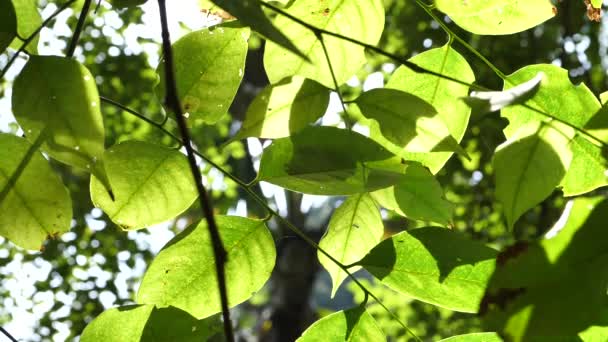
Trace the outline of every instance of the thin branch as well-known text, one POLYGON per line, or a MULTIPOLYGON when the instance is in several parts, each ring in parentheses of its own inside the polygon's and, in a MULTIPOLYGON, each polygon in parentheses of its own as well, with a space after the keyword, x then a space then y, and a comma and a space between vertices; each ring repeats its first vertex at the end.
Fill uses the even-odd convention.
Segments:
POLYGON ((45 26, 52 20, 77 0, 69 0, 46 19, 42 22, 40 26, 26 39, 24 41, 21 46, 17 51, 7 63, 0 73, 0 79, 4 78, 5 75, 8 70, 21 53, 23 53, 30 42, 34 40, 34 39, 45 26))
POLYGON ((465 85, 473 89, 487 91, 487 88, 460 80, 456 78, 433 71, 420 66, 402 57, 386 51, 378 47, 352 38, 344 35, 323 29, 318 28, 314 26, 267 2, 257 0, 260 5, 288 18, 313 32, 316 35, 321 34, 338 38, 342 40, 347 41, 365 48, 378 54, 387 57, 404 65, 413 70, 414 72, 427 74, 441 78, 463 85, 465 85))
MULTIPOLYGON (((346 266, 340 262, 318 245, 315 241, 310 238, 301 230, 288 220, 283 217, 267 203, 267 201, 258 195, 252 188, 256 183, 256 181, 247 184, 229 172, 206 156, 196 150, 193 150, 194 153, 214 168, 233 181, 240 187, 255 201, 263 207, 270 214, 265 220, 272 216, 276 217, 283 224, 308 244, 320 252, 334 263, 345 272, 350 279, 367 295, 371 296, 375 300, 409 333, 413 336, 416 341, 421 341, 398 317, 379 301, 379 299, 356 278, 348 269, 353 265, 346 266)), ((105 97, 100 97, 103 101, 122 109, 129 113, 154 126, 171 137, 177 142, 183 144, 182 140, 172 134, 159 124, 149 119, 144 115, 105 97)))
POLYGON ((86 20, 91 4, 92 0, 84 0, 84 3, 81 12, 79 16, 78 21, 68 48, 66 55, 66 57, 73 57, 75 50, 86 20))
POLYGON ((5 336, 11 340, 11 342, 17 342, 19 341, 15 338, 7 331, 2 327, 0 325, 0 332, 2 332, 5 336))
POLYGON ((213 213, 211 201, 202 182, 202 176, 196 161, 189 130, 187 126, 178 95, 174 69, 173 54, 168 27, 166 7, 165 0, 158 0, 162 32, 162 41, 165 69, 165 81, 166 85, 165 102, 166 106, 174 112, 179 129, 183 144, 186 149, 192 175, 194 179, 199 196, 199 200, 207 225, 210 234, 214 255, 216 272, 221 302, 225 336, 228 342, 234 342, 234 335, 230 315, 226 285, 225 269, 225 265, 227 261, 227 254, 224 248, 213 213))
POLYGON ((183 145, 181 139, 168 130, 164 128, 162 124, 157 123, 151 119, 113 100, 103 96, 100 96, 100 100, 107 103, 112 105, 126 112, 135 116, 160 130, 165 134, 169 136, 181 145, 183 145))

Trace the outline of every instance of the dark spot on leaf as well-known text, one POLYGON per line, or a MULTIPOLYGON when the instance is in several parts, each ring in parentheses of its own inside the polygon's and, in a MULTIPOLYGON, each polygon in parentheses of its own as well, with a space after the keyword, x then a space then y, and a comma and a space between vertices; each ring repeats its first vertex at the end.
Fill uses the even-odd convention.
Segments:
POLYGON ((330 14, 330 10, 329 8, 325 8, 323 11, 323 15, 326 16, 328 16, 329 12, 330 14))
POLYGON ((498 266, 504 266, 509 259, 515 258, 526 251, 529 246, 527 242, 520 241, 507 248, 503 251, 497 255, 496 261, 498 266))
POLYGON ((518 297, 526 292, 526 288, 516 288, 514 289, 499 289, 496 294, 492 295, 486 292, 480 304, 479 315, 485 315, 488 311, 494 307, 498 307, 503 311, 509 303, 513 301, 518 297))

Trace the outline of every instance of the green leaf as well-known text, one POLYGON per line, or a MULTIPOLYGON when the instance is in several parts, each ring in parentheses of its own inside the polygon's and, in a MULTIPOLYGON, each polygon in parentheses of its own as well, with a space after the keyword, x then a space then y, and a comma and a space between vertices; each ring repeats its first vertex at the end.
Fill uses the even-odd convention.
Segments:
MULTIPOLYGON (((545 73, 545 78, 541 83, 539 91, 526 103, 536 109, 580 128, 584 127, 594 134, 603 137, 601 129, 594 126, 602 126, 606 113, 600 110, 600 105, 597 99, 589 89, 583 84, 577 86, 573 85, 569 79, 567 70, 551 65, 544 65, 540 64, 525 67, 508 76, 505 82, 505 89, 528 79, 540 72, 545 73)), ((569 144, 573 157, 571 166, 568 170, 561 185, 565 196, 572 196, 588 192, 600 186, 608 184, 603 176, 606 161, 600 158, 601 148, 585 141, 586 137, 578 133, 569 144)), ((537 123, 543 121, 548 122, 548 118, 530 109, 520 106, 513 106, 502 109, 502 115, 509 120, 509 124, 504 131, 508 140, 517 129, 531 122, 537 123)), ((552 142, 554 146, 561 146, 562 141, 552 142)))
POLYGON ((308 127, 290 138, 277 139, 265 150, 261 161, 258 180, 269 182, 294 191, 322 195, 348 195, 376 190, 395 184, 400 178, 402 173, 405 168, 400 159, 375 142, 358 133, 332 127, 321 127, 308 127))
POLYGON ((600 342, 608 340, 608 324, 607 320, 608 316, 608 313, 605 309, 602 315, 602 317, 598 323, 586 329, 582 332, 577 335, 582 341, 587 342, 600 342))
POLYGON ((436 5, 439 10, 447 14, 457 25, 470 32, 482 35, 502 35, 515 33, 523 31, 538 25, 555 16, 554 7, 550 0, 529 0, 523 1, 501 0, 470 0, 464 1, 442 0, 436 0, 436 5))
POLYGON ((243 23, 250 26, 254 30, 269 40, 303 58, 307 57, 296 47, 292 41, 273 25, 263 11, 259 2, 255 1, 244 1, 222 0, 213 0, 211 1, 236 17, 243 23))
POLYGON ((40 134, 44 133, 46 137, 41 149, 58 161, 87 170, 103 181, 107 185, 102 159, 104 151, 104 129, 100 107, 100 101, 95 80, 87 68, 73 59, 51 56, 31 56, 28 62, 14 82, 12 100, 13 112, 27 139, 32 142, 36 140, 40 134))
POLYGON ((0 202, 0 234, 19 246, 31 250, 40 250, 44 240, 69 230, 72 217, 72 208, 69 193, 53 170, 37 149, 25 140, 9 134, 0 134, 0 189, 3 193, 0 202))
POLYGON ((565 175, 572 159, 572 152, 568 147, 568 143, 573 134, 571 129, 562 125, 562 129, 557 129, 557 123, 553 123, 553 128, 548 124, 541 123, 537 124, 532 123, 527 126, 523 127, 508 140, 497 148, 493 161, 496 177, 496 196, 503 204, 508 226, 512 227, 522 214, 547 198, 560 183, 565 175))
POLYGON ((608 219, 608 201, 601 198, 586 198, 582 197, 568 203, 563 215, 543 239, 537 242, 520 242, 501 252, 497 258, 496 269, 489 283, 480 311, 486 327, 497 331, 509 341, 529 341, 538 338, 552 338, 558 336, 573 336, 604 319, 608 273, 602 271, 608 261, 608 249, 605 242, 608 236, 605 224, 608 219), (565 319, 563 313, 577 313, 565 319))
POLYGON ((218 323, 215 317, 203 320, 198 320, 184 311, 172 307, 164 308, 156 308, 152 305, 131 305, 110 309, 105 311, 87 325, 79 341, 86 342, 96 342, 100 341, 111 342, 167 341, 206 341, 218 332, 217 327, 218 323))
POLYGON ((17 20, 14 7, 11 0, 0 0, 0 53, 4 51, 9 46, 11 42, 15 37, 17 33, 17 20))
MULTIPOLYGON (((330 1, 295 1, 286 11, 290 14, 317 28, 344 35, 371 45, 377 45, 383 30, 385 17, 383 1, 379 0, 334 0, 330 1)), ((284 16, 278 16, 275 21, 275 26, 281 28, 282 32, 296 45, 299 50, 305 52, 309 62, 273 43, 269 43, 266 47, 264 59, 264 65, 271 83, 276 83, 288 76, 299 75, 316 81, 333 90, 334 84, 328 63, 321 43, 312 31, 298 23, 284 16)), ((366 61, 363 47, 357 45, 338 38, 323 36, 327 50, 338 85, 343 84, 359 70, 366 61)))
POLYGON ((434 107, 419 97, 394 89, 379 88, 365 92, 359 96, 355 102, 364 116, 377 122, 383 135, 394 144, 401 146, 407 151, 411 152, 456 151, 466 154, 451 135, 445 123, 437 113, 434 107))
MULTIPOLYGON (((142 304, 155 304, 162 307, 175 306, 198 318, 203 318, 221 311, 220 297, 216 277, 214 257, 211 240, 206 224, 203 220, 197 225, 192 225, 169 242, 154 260, 144 276, 136 301, 142 304)), ((231 307, 244 301, 261 288, 270 276, 275 263, 276 253, 273 239, 264 221, 217 215, 216 220, 222 241, 227 252, 227 262, 225 266, 228 300, 231 307)))
MULTIPOLYGON (((250 33, 248 28, 239 27, 236 23, 229 23, 219 26, 192 32, 181 38, 173 44, 174 64, 177 88, 185 116, 194 119, 199 119, 207 123, 212 124, 216 122, 226 113, 235 96, 243 77, 250 33)), ((164 60, 162 60, 157 71, 161 81, 156 88, 156 95, 163 100, 165 93, 164 66, 164 60)))
MULTIPOLYGON (((442 79, 438 77, 413 71, 405 66, 401 66, 394 72, 385 88, 397 89, 415 95, 431 104, 438 111, 438 116, 442 118, 450 133, 457 141, 461 140, 466 130, 471 110, 467 105, 460 101, 453 100, 466 96, 468 92, 468 86, 442 79)), ((447 46, 426 51, 413 57, 409 61, 428 69, 472 84, 475 80, 473 72, 465 59, 453 49, 447 46)), ((378 142, 395 154, 407 160, 419 161, 430 169, 433 173, 437 173, 451 156, 453 152, 412 153, 404 150, 402 146, 397 146, 386 139, 377 128, 372 127, 370 131, 370 137, 378 142)))
POLYGON ((481 333, 474 333, 454 336, 444 339, 438 342, 501 342, 503 341, 496 333, 492 332, 483 332, 481 333))
POLYGON ((143 4, 148 0, 109 0, 113 7, 118 8, 122 8, 138 6, 143 4))
POLYGON ((603 0, 590 0, 591 3, 594 8, 602 8, 602 6, 603 0))
POLYGON ((366 311, 364 306, 360 306, 348 310, 336 312, 321 319, 310 326, 297 341, 300 342, 314 342, 318 341, 335 342, 351 341, 352 342, 385 341, 386 337, 377 325, 373 317, 366 311))
POLYGON ((497 252, 479 242, 467 239, 464 235, 442 228, 428 227, 399 233, 380 243, 358 264, 362 266, 384 284, 401 293, 419 300, 456 311, 469 312, 477 312, 487 283, 494 270, 494 258, 497 252))
MULTIPOLYGON (((512 88, 531 79, 541 72, 545 75, 536 94, 526 103, 533 108, 583 129, 586 124, 600 108, 599 101, 584 83, 576 86, 572 84, 568 76, 568 71, 559 67, 548 64, 528 65, 508 76, 505 81, 504 90, 512 88)), ((504 108, 500 114, 509 120, 509 124, 504 131, 508 139, 521 127, 531 122, 548 121, 548 117, 518 104, 504 108)))
MULTIPOLYGON (((37 0, 11 0, 17 17, 17 34, 21 40, 25 40, 35 32, 42 24, 42 19, 40 14, 38 11, 37 0)), ((38 50, 37 48, 39 40, 39 36, 36 36, 28 45, 26 49, 30 54, 38 54, 38 50)))
POLYGON ((564 178, 561 183, 564 196, 574 196, 586 193, 603 186, 608 185, 608 176, 606 172, 608 167, 606 159, 600 147, 595 145, 581 135, 577 135, 574 139, 571 140, 569 145, 572 151, 573 157, 572 161, 564 178))
POLYGON ((120 144, 113 146, 107 150, 104 157, 105 167, 114 195, 113 200, 98 179, 91 177, 91 198, 94 204, 105 212, 114 223, 127 230, 143 228, 171 219, 188 209, 198 196, 187 159, 184 155, 177 150, 148 143, 135 141, 127 141, 120 144))
POLYGON ((417 164, 412 163, 406 169, 402 180, 394 186, 376 191, 372 193, 373 198, 384 208, 394 211, 400 215, 407 217, 414 220, 421 220, 433 222, 443 225, 448 225, 452 218, 453 210, 452 204, 445 199, 441 186, 428 169, 417 164))
POLYGON ((325 112, 329 103, 329 90, 315 82, 299 77, 294 77, 285 80, 275 85, 270 85, 257 95, 247 110, 246 117, 240 130, 233 140, 249 137, 272 138, 280 138, 289 136, 301 130, 321 117, 325 112))
MULTIPOLYGON (((378 207, 368 193, 351 196, 339 207, 334 211, 325 234, 319 242, 319 247, 323 249, 342 264, 348 265, 360 260, 382 239, 384 228, 378 207)), ((344 271, 318 250, 317 254, 320 262, 330 275, 333 281, 332 298, 347 275, 344 271)), ((361 267, 351 267, 348 272, 354 273, 361 267)))

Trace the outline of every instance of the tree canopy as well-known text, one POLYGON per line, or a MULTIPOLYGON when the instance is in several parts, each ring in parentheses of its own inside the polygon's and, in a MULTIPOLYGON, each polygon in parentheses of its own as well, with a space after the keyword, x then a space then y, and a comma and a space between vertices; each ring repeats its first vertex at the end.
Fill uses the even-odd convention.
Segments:
POLYGON ((149 341, 531 341, 608 341, 607 254, 608 186, 607 37, 601 1, 415 0, 199 0, 172 2, 161 0, 0 0, 0 335, 12 340, 149 341))

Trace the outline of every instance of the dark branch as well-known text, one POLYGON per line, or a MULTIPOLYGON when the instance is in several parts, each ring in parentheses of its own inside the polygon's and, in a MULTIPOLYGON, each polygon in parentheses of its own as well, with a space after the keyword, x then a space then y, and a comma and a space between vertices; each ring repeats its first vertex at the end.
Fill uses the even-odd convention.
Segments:
POLYGON ((183 144, 186 149, 192 175, 194 179, 199 195, 199 201, 205 217, 210 235, 214 254, 216 270, 224 323, 224 331, 227 341, 234 342, 234 337, 228 303, 225 274, 225 264, 227 260, 227 254, 224 248, 214 216, 210 198, 208 195, 202 182, 202 176, 199 168, 196 162, 194 149, 192 145, 190 134, 182 109, 178 95, 174 71, 173 54, 168 28, 166 8, 165 0, 158 0, 159 5, 162 33, 162 40, 165 70, 165 82, 166 86, 165 103, 169 110, 174 112, 179 129, 183 144))
POLYGON ((92 0, 84 0, 84 3, 81 12, 79 16, 78 21, 71 40, 65 57, 73 57, 74 53, 83 28, 84 28, 84 24, 90 8, 92 0))
POLYGON ((18 340, 13 337, 9 332, 4 329, 5 328, 0 327, 0 332, 1 332, 9 339, 13 342, 18 342, 18 340))

